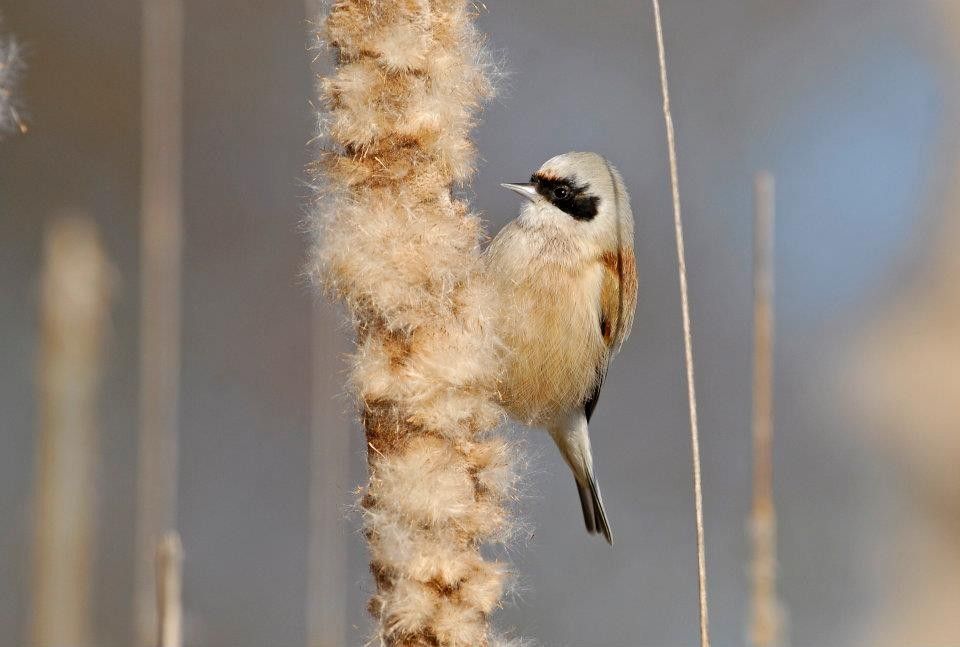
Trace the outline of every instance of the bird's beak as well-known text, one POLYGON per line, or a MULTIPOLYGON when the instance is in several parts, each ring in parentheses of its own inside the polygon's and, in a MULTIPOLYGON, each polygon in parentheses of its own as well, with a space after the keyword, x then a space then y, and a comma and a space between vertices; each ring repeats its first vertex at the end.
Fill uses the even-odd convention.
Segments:
POLYGON ((515 184, 509 183, 502 183, 501 186, 510 190, 529 200, 533 201, 538 195, 534 184, 528 183, 515 184))

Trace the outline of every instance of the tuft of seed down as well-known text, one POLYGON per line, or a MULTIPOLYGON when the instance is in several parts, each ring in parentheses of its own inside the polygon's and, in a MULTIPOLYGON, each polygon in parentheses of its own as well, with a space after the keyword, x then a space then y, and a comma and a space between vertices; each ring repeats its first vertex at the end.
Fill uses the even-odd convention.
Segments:
POLYGON ((494 333, 495 295, 482 273, 478 244, 484 231, 479 220, 451 190, 471 177, 475 154, 469 135, 482 102, 492 95, 488 59, 472 21, 472 6, 462 0, 339 0, 332 5, 319 39, 330 44, 338 56, 335 72, 318 83, 323 113, 321 137, 329 143, 316 164, 318 194, 315 220, 317 240, 309 269, 322 285, 349 307, 357 337, 350 378, 367 436, 369 477, 361 502, 376 591, 369 604, 380 644, 392 647, 483 647, 501 643, 489 632, 488 617, 498 607, 509 573, 506 564, 482 558, 481 545, 508 540, 511 528, 508 506, 517 489, 512 461, 516 449, 492 433, 503 419, 496 401, 500 344, 494 333))
POLYGON ((16 131, 24 132, 26 127, 22 120, 17 107, 16 90, 22 68, 22 63, 18 43, 11 37, 0 34, 0 139, 5 134, 16 131))

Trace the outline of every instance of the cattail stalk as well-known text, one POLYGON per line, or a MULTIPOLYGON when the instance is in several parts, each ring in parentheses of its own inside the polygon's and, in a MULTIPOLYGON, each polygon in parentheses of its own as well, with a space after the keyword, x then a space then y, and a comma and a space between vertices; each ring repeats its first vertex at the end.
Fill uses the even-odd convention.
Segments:
POLYGON ((752 432, 753 442, 753 496, 750 526, 752 560, 750 573, 752 590, 749 629, 750 643, 756 647, 777 647, 782 641, 782 614, 777 595, 776 518, 773 490, 773 321, 773 240, 775 205, 774 177, 768 172, 760 172, 755 176, 754 195, 754 343, 752 432))
POLYGON ((481 100, 492 94, 480 38, 473 28, 470 4, 463 0, 339 0, 332 7, 325 24, 325 38, 338 52, 337 72, 320 83, 332 150, 322 156, 321 234, 314 265, 327 287, 346 302, 353 317, 357 335, 351 378, 367 437, 369 481, 363 491, 362 506, 376 590, 368 606, 376 621, 376 640, 390 647, 483 647, 491 643, 487 618, 498 607, 507 574, 504 564, 483 559, 480 548, 487 541, 505 539, 509 524, 505 503, 513 488, 509 444, 490 434, 502 419, 494 398, 499 365, 493 327, 495 296, 483 278, 479 252, 480 222, 451 190, 471 177, 475 152, 468 136, 481 100))
POLYGON ((699 623, 701 647, 710 647, 705 535, 703 515, 703 495, 697 400, 696 395, 688 283, 680 197, 675 131, 671 108, 662 21, 659 0, 652 0, 658 54, 658 58, 668 153, 668 163, 673 211, 681 304, 682 323, 690 432, 696 532, 699 605, 699 623))
POLYGON ((41 342, 38 372, 40 426, 35 486, 32 615, 29 644, 37 647, 92 647, 90 611, 92 565, 94 546, 96 502, 95 471, 98 434, 97 403, 102 370, 102 358, 113 271, 105 257, 93 222, 79 217, 70 217, 55 221, 46 234, 41 292, 41 342))
POLYGON ((177 467, 177 427, 180 360, 180 301, 182 225, 181 171, 182 127, 181 121, 183 14, 182 0, 143 0, 142 91, 141 319, 140 412, 135 568, 135 626, 137 647, 154 647, 157 622, 154 580, 154 551, 164 535, 176 527, 177 467))

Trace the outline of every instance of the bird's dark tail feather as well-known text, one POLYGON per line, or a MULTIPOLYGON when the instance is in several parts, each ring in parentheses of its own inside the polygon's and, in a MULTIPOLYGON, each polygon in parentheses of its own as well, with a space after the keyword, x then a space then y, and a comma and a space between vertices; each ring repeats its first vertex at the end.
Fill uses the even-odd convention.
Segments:
POLYGON ((598 486, 593 476, 589 474, 587 487, 577 482, 577 486, 583 513, 586 529, 589 534, 601 533, 609 544, 613 545, 612 534, 598 486))

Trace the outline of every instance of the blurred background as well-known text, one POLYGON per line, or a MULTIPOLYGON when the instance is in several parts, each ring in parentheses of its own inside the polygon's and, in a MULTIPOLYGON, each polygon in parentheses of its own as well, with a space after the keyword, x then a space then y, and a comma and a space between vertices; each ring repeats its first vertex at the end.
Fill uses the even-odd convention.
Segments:
MULTIPOLYGON (((949 0, 713 0, 671 0, 663 8, 677 130, 699 386, 711 603, 715 646, 745 645, 749 596, 747 523, 751 498, 752 184, 755 171, 768 168, 776 177, 775 490, 779 521, 779 588, 793 647, 860 645, 950 647, 960 643, 960 326, 960 141, 960 3, 949 0)), ((352 493, 364 480, 365 447, 342 384, 351 333, 336 310, 319 299, 300 274, 307 253, 305 168, 314 127, 312 71, 329 63, 306 51, 308 24, 304 0, 191 0, 183 13, 183 220, 181 364, 176 522, 183 539, 186 645, 200 647, 307 646, 311 485, 324 502, 313 517, 330 550, 342 550, 343 575, 321 577, 331 588, 309 604, 335 612, 345 600, 347 645, 365 644, 370 583, 352 493)), ((520 207, 497 183, 524 180, 545 158, 569 150, 597 150, 619 165, 632 192, 641 293, 633 335, 613 366, 592 424, 599 475, 618 540, 612 549, 584 533, 572 482, 546 435, 511 427, 530 447, 525 542, 509 552, 520 579, 498 626, 551 647, 669 647, 694 644, 697 635, 695 547, 676 264, 652 18, 647 3, 622 0, 517 2, 487 0, 478 22, 510 74, 475 135, 483 159, 469 195, 494 234, 520 207)), ((133 633, 141 277, 141 6, 137 2, 32 0, 2 3, 4 25, 22 44, 27 70, 19 92, 30 130, 0 143, 0 644, 32 647, 33 553, 44 383, 41 326, 44 238, 65 215, 93 220, 110 269, 100 394, 90 424, 95 497, 85 518, 91 534, 89 647, 129 646, 133 633)))

